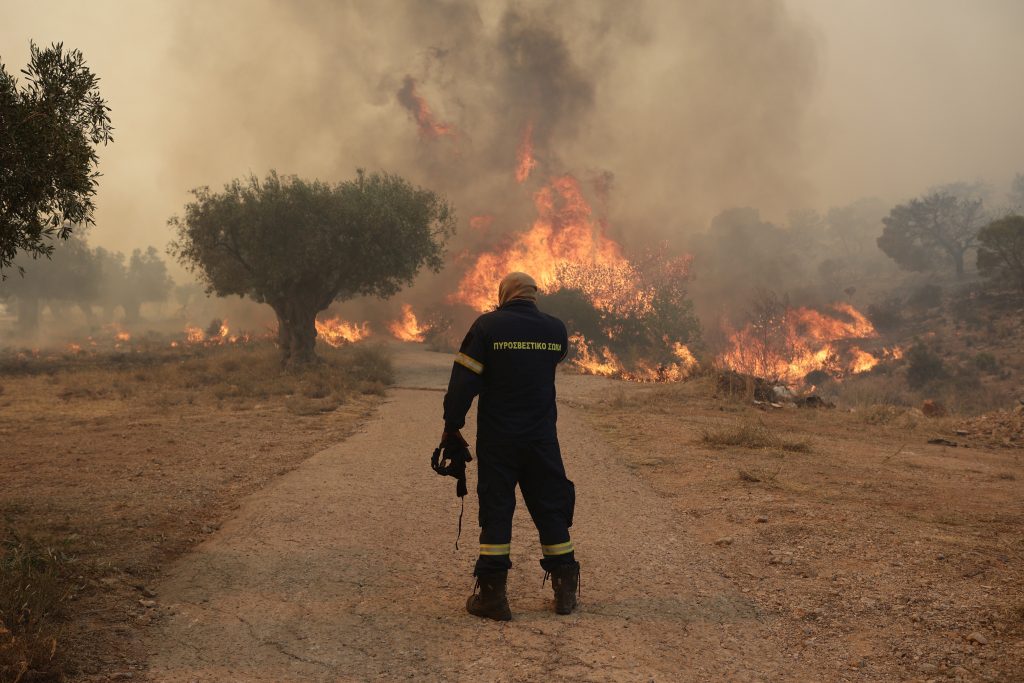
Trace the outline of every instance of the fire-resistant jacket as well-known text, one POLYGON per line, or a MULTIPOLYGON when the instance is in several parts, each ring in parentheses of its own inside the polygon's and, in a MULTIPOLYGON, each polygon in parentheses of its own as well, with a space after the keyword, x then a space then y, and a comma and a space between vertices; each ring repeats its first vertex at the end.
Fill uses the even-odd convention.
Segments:
POLYGON ((556 418, 555 369, 568 353, 568 338, 565 325, 558 319, 539 311, 535 303, 524 299, 514 299, 494 311, 480 316, 474 323, 462 343, 454 363, 448 389, 444 399, 444 421, 447 430, 462 429, 473 398, 479 394, 478 415, 478 439, 499 438, 530 440, 556 437, 556 418))

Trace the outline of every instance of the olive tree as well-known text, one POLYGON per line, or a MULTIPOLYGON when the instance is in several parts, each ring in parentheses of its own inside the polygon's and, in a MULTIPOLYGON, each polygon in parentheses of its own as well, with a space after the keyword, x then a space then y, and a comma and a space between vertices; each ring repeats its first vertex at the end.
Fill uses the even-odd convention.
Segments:
POLYGON ((125 312, 125 320, 129 323, 139 322, 141 318, 140 311, 142 304, 147 302, 158 303, 166 301, 174 285, 172 278, 168 274, 166 265, 155 247, 150 246, 146 251, 134 249, 125 272, 124 287, 119 293, 120 302, 125 312))
POLYGON ((905 270, 920 271, 928 270, 944 261, 953 264, 957 277, 963 277, 966 253, 976 245, 977 234, 985 219, 982 199, 969 196, 960 196, 944 190, 934 192, 893 208, 887 217, 883 218, 884 230, 877 240, 878 247, 905 270))
POLYGON ((96 189, 97 145, 112 141, 108 108, 98 91, 98 79, 87 67, 79 50, 65 51, 60 43, 43 50, 32 44, 30 62, 23 72, 26 81, 23 85, 0 64, 0 276, 19 252, 25 252, 35 258, 52 254, 54 237, 68 239, 74 224, 91 224, 94 207, 92 199, 96 189))
POLYGON ((978 237, 980 243, 977 256, 977 266, 980 273, 996 283, 1012 284, 1024 294, 1024 216, 1010 215, 994 221, 989 224, 980 231, 978 237))
POLYGON ((444 244, 454 231, 455 217, 451 207, 438 195, 391 174, 367 174, 360 170, 355 179, 332 185, 271 172, 263 181, 254 176, 227 184, 221 193, 204 187, 193 190, 194 201, 187 204, 183 216, 169 219, 177 235, 170 250, 184 266, 198 273, 208 290, 220 296, 237 295, 270 305, 277 317, 282 361, 286 364, 301 364, 315 360, 316 316, 333 302, 363 295, 389 297, 411 282, 424 265, 435 272, 441 269, 444 244))
POLYGON ((100 273, 99 264, 93 251, 89 248, 83 231, 77 231, 51 258, 38 260, 29 268, 25 268, 24 261, 29 258, 23 254, 13 262, 15 267, 23 268, 23 275, 10 277, 0 283, 0 300, 13 299, 17 305, 19 332, 26 336, 34 335, 38 331, 41 309, 47 304, 53 311, 67 305, 88 306, 97 298, 100 284, 100 273))

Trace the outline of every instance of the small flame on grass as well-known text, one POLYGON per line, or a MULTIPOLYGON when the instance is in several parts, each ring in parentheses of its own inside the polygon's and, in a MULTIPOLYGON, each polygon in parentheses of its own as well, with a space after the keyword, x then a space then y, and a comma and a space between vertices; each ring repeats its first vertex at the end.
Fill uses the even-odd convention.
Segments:
POLYGON ((357 342, 369 336, 370 330, 368 322, 358 323, 349 322, 336 317, 321 321, 315 321, 318 337, 330 346, 339 347, 347 343, 357 342))

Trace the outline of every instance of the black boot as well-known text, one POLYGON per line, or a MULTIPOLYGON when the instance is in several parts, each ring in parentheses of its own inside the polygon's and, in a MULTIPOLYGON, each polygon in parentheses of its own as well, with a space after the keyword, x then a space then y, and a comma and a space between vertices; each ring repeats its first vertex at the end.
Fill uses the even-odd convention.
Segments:
POLYGON ((469 613, 479 617, 502 621, 509 621, 512 617, 506 593, 507 571, 486 573, 478 577, 476 587, 480 589, 478 594, 475 589, 473 594, 467 599, 466 608, 469 613))
POLYGON ((579 580, 580 566, 579 562, 573 561, 572 563, 568 563, 554 567, 550 572, 551 579, 555 600, 555 612, 561 615, 570 615, 577 605, 577 595, 579 587, 579 580))

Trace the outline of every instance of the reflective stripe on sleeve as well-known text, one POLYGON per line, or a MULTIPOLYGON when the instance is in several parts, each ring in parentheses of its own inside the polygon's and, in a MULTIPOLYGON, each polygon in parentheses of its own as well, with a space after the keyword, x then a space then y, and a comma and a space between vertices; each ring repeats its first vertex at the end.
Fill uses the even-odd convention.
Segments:
POLYGON ((477 374, 482 374, 484 369, 483 364, 465 354, 460 352, 456 356, 454 361, 458 363, 477 374))
POLYGON ((480 544, 480 555, 495 556, 506 555, 510 555, 510 544, 480 544))
POLYGON ((551 545, 542 545, 542 551, 544 556, 553 556, 562 555, 574 552, 572 540, 562 543, 551 545))

